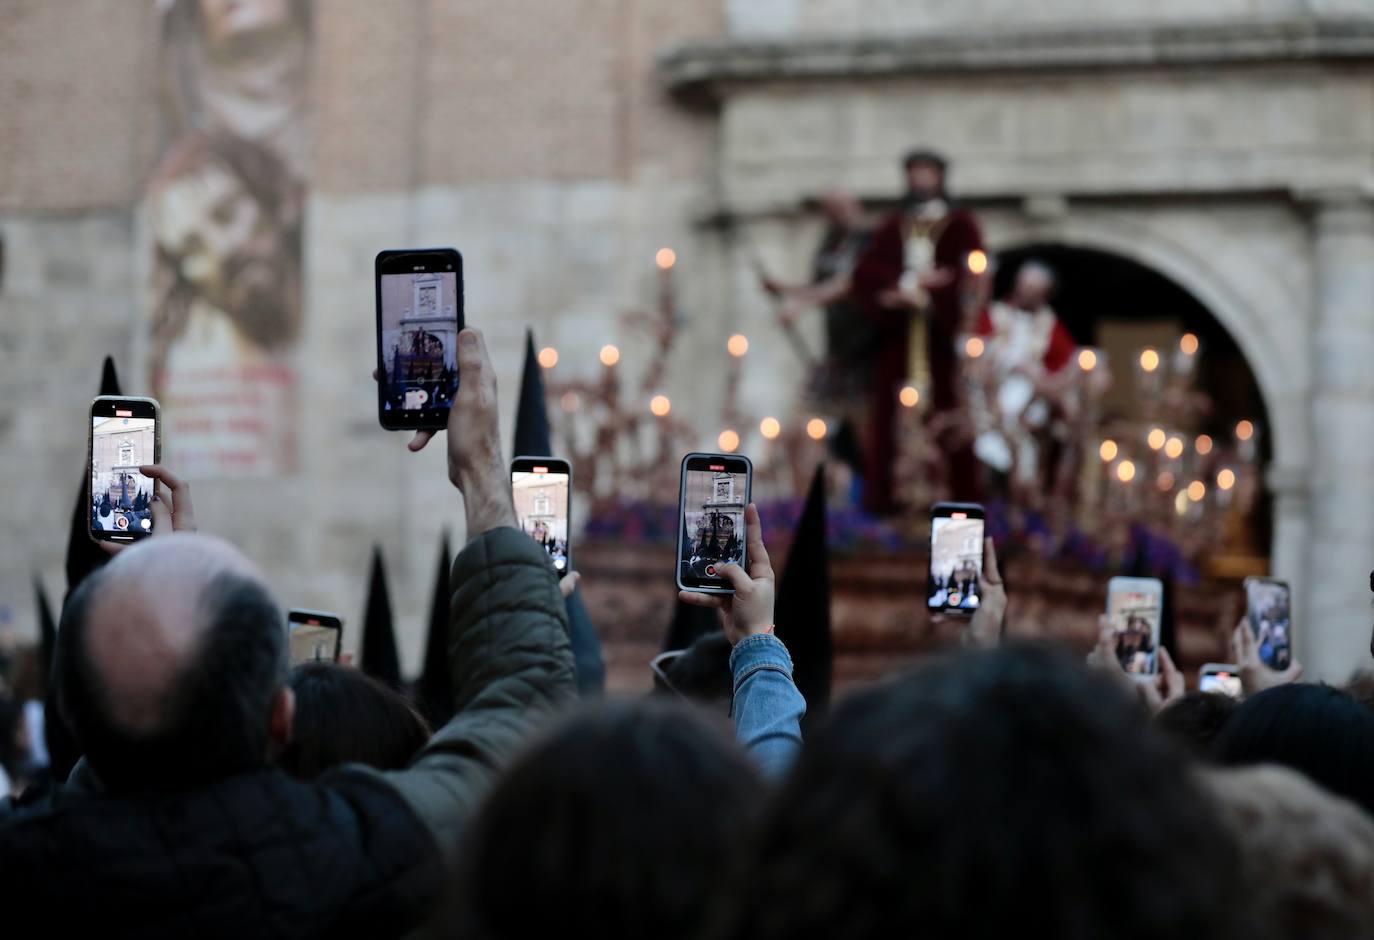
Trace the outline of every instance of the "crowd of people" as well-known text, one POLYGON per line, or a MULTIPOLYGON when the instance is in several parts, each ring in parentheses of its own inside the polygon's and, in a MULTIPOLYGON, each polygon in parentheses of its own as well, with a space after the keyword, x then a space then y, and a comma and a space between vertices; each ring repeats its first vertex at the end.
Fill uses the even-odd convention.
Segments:
MULTIPOLYGON (((1359 691, 1302 683, 1296 662, 1280 673, 1264 662, 1248 623, 1234 634, 1245 699, 1189 691, 1165 648, 1150 680, 1126 674, 1108 621, 1089 663, 1053 645, 1005 642, 1006 597, 991 540, 979 578, 980 607, 956 627, 962 645, 810 717, 774 622, 775 578, 757 507, 745 508, 746 567, 724 566, 733 595, 681 592, 683 603, 719 610, 722 631, 655 669, 660 692, 643 699, 579 703, 564 599, 548 555, 518 528, 499 439, 496 382, 481 334, 465 329, 458 338, 462 382, 446 433, 448 477, 463 498, 468 543, 452 564, 448 656, 454 717, 432 729, 403 696, 343 664, 315 663, 289 669, 284 611, 255 564, 230 543, 197 531, 189 487, 164 467, 144 468, 158 483, 155 537, 109 550, 116 556, 74 588, 60 613, 45 741, 74 760, 70 774, 21 775, 16 795, 0 802, 0 875, 15 936, 347 936, 772 938, 921 936, 939 938, 1350 938, 1374 937, 1374 701, 1359 691)), ((32 723, 4 716, 4 759, 32 723)))

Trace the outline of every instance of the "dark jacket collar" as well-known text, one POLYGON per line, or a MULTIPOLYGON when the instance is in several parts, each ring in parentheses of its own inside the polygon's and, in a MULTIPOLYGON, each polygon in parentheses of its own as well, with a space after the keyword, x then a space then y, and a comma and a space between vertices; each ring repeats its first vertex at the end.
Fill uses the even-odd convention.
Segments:
POLYGON ((102 936, 172 937, 364 935, 393 936, 423 922, 436 903, 443 879, 436 845, 404 800, 378 774, 356 767, 337 770, 312 783, 297 781, 275 768, 239 775, 195 791, 139 797, 113 797, 73 788, 40 805, 0 816, 0 885, 26 911, 42 914, 44 935, 59 936, 90 929, 102 936))

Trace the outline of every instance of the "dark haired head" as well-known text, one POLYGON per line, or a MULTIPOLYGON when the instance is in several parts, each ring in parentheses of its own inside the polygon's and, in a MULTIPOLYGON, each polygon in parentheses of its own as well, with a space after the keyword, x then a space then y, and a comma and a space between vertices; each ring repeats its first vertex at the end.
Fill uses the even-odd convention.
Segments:
POLYGON ((996 652, 955 654, 932 661, 905 677, 858 694, 842 704, 807 746, 736 877, 748 876, 742 914, 725 935, 756 940, 808 936, 859 939, 905 936, 978 940, 1030 934, 1068 940, 1233 936, 1231 906, 1239 900, 1233 843, 1174 750, 1151 733, 1138 707, 1110 680, 1049 648, 1009 647, 996 652))
POLYGON ((1231 696, 1215 692, 1191 691, 1167 705, 1155 716, 1154 723, 1157 729, 1191 755, 1201 757, 1207 754, 1220 731, 1239 706, 1239 702, 1231 696))
POLYGON ((947 160, 940 154, 932 150, 922 148, 910 151, 903 157, 903 168, 908 171, 920 165, 933 167, 943 174, 947 168, 947 160))
POLYGON ((1218 761, 1229 766, 1268 763, 1280 764, 1298 770, 1329 791, 1350 799, 1374 813, 1374 711, 1346 692, 1326 685, 1288 684, 1266 690, 1246 700, 1228 721, 1214 744, 1213 752, 1218 761))
POLYGON ((675 692, 695 703, 715 708, 722 714, 728 714, 733 695, 733 681, 729 663, 732 650, 731 643, 721 630, 700 636, 686 649, 669 659, 662 668, 663 677, 667 680, 668 688, 659 687, 659 691, 675 692))
POLYGON ((684 705, 649 699, 602 706, 575 717, 517 761, 488 799, 465 846, 467 860, 460 895, 467 907, 461 919, 463 936, 485 940, 532 936, 582 936, 606 938, 684 938, 696 936, 705 914, 721 896, 724 864, 753 821, 766 790, 757 773, 724 732, 684 705))
POLYGON ((403 769, 429 738, 430 729, 422 717, 400 694, 360 671, 327 662, 312 662, 295 667, 289 682, 295 696, 295 714, 291 742, 276 759, 279 765, 296 777, 309 780, 325 770, 344 763, 360 763, 384 770, 403 769))
MULTIPOLYGON (((132 590, 112 582, 131 567, 120 559, 83 581, 69 599, 61 617, 55 668, 61 711, 89 763, 104 784, 111 791, 172 790, 204 783, 264 764, 269 752, 269 725, 274 699, 285 683, 288 668, 285 624, 281 610, 261 581, 231 566, 206 576, 191 615, 198 619, 195 644, 172 668, 164 686, 157 690, 156 714, 143 714, 137 728, 121 717, 125 709, 110 688, 113 669, 137 667, 100 662, 92 653, 91 634, 106 592, 132 590)), ((146 625, 124 611, 105 615, 106 620, 119 616, 124 630, 137 630, 146 625)))

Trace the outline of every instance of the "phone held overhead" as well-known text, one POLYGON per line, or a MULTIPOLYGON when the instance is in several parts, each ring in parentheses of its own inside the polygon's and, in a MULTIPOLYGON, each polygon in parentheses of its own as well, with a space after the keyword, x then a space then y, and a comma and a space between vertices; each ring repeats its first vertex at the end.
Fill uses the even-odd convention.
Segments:
POLYGON ((690 453, 682 459, 680 479, 677 585, 682 590, 706 593, 733 594, 734 590, 722 572, 728 564, 746 566, 745 510, 751 499, 753 467, 748 458, 738 455, 690 453))
POLYGON ((88 501, 90 512, 88 531, 94 541, 130 542, 153 534, 154 522, 151 504, 156 494, 156 482, 142 473, 140 467, 159 463, 161 458, 160 412, 158 402, 151 398, 100 396, 93 400, 90 410, 90 429, 88 441, 88 501))
POLYGON ((337 662, 340 656, 343 619, 337 614, 324 611, 301 608, 292 608, 288 615, 290 661, 293 666, 309 662, 326 661, 337 662))
POLYGON ((930 563, 928 577, 927 606, 930 611, 970 614, 981 604, 980 585, 984 559, 985 510, 981 505, 970 503, 937 503, 930 511, 930 563))
POLYGON ((1157 675, 1159 670, 1158 651, 1162 616, 1163 584, 1156 578, 1114 577, 1108 583, 1107 613, 1113 634, 1113 648, 1123 670, 1134 678, 1146 679, 1157 675))
POLYGON ((443 429, 458 388, 457 336, 464 326, 462 255, 452 248, 384 250, 375 257, 378 415, 384 429, 443 429))
POLYGON ((571 464, 562 458, 535 456, 518 456, 511 462, 511 477, 512 497, 518 522, 522 530, 542 546, 560 579, 568 574, 571 568, 570 530, 571 464))
POLYGON ((1286 670, 1292 663, 1292 646, 1291 589, 1287 583, 1276 579, 1251 577, 1244 580, 1247 603, 1246 619, 1255 638, 1260 659, 1268 667, 1277 671, 1286 670))

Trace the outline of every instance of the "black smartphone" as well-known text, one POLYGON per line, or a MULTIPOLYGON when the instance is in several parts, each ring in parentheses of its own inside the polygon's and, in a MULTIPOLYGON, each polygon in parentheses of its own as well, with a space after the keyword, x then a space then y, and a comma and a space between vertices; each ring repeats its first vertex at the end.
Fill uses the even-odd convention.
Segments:
POLYGON ((937 503, 930 511, 931 536, 928 581, 928 609, 932 611, 953 611, 971 614, 981 603, 979 583, 983 565, 985 511, 982 505, 968 503, 937 503))
POLYGON ((512 498, 520 528, 543 547, 560 579, 571 570, 570 527, 571 466, 567 460, 551 457, 518 456, 511 463, 512 498))
POLYGON ((452 248, 384 250, 375 257, 378 398, 380 423, 388 430, 444 428, 458 388, 457 336, 464 326, 462 256, 452 248))
POLYGON ((721 568, 730 563, 746 566, 745 510, 751 498, 753 467, 747 456, 691 453, 684 457, 681 466, 677 585, 684 590, 709 593, 735 593, 729 581, 721 575, 721 568))
POLYGON ((337 662, 340 656, 343 621, 339 615, 328 612, 294 607, 288 614, 290 661, 293 666, 308 662, 325 661, 337 662))
POLYGON ((152 499, 156 494, 155 481, 141 473, 139 467, 160 462, 160 415, 158 403, 152 398, 101 396, 93 400, 90 411, 91 422, 88 449, 89 480, 88 501, 90 512, 88 531, 94 541, 130 542, 153 534, 152 499))
POLYGON ((1272 669, 1280 671, 1287 669, 1292 662, 1293 629, 1291 611, 1291 587, 1285 582, 1277 579, 1250 577, 1243 582, 1247 598, 1247 619, 1255 636, 1261 660, 1272 669))

